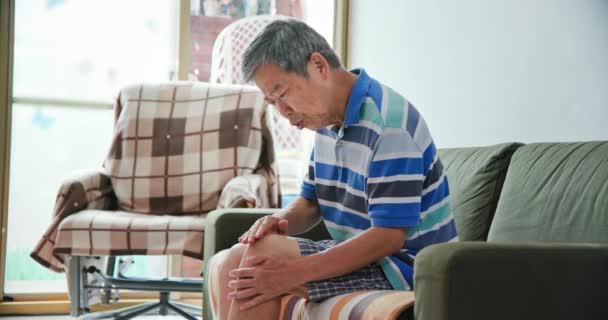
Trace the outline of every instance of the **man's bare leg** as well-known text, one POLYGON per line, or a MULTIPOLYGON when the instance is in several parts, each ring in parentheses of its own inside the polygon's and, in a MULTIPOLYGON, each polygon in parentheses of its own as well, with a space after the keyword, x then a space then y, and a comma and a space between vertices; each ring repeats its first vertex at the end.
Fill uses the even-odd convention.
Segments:
MULTIPOLYGON (((247 257, 265 255, 279 255, 287 257, 296 257, 300 256, 299 247, 297 241, 282 235, 273 234, 266 236, 257 242, 252 246, 248 247, 244 252, 242 262, 240 267, 249 267, 246 262, 247 257)), ((242 311, 240 310, 241 300, 233 300, 230 310, 228 318, 232 320, 243 319, 275 319, 279 316, 281 299, 278 297, 267 302, 258 305, 252 308, 242 311)), ((305 298, 307 297, 307 289, 303 286, 294 290, 293 293, 305 298)))
POLYGON ((229 292, 235 291, 233 289, 228 287, 228 283, 231 279, 229 276, 229 272, 239 267, 240 266, 242 257, 247 247, 246 245, 236 244, 231 249, 227 249, 224 256, 224 260, 221 263, 218 280, 219 280, 219 302, 218 311, 219 319, 224 320, 228 318, 229 309, 232 302, 228 297, 229 292))

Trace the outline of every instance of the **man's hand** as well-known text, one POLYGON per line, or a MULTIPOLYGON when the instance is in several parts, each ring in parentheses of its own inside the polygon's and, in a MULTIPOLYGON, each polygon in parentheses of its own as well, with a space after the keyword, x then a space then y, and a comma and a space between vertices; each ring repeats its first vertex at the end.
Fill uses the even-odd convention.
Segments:
POLYGON ((229 299, 236 299, 241 301, 241 310, 245 310, 294 290, 299 286, 297 276, 291 269, 297 262, 291 259, 274 256, 255 256, 249 258, 245 263, 252 266, 233 270, 229 275, 232 279, 227 285, 236 290, 229 294, 229 299))
POLYGON ((285 234, 287 230, 288 226, 288 220, 280 218, 270 215, 271 216, 266 216, 259 219, 253 224, 247 232, 246 232, 238 239, 240 243, 244 244, 248 244, 252 245, 266 235, 272 233, 285 234))

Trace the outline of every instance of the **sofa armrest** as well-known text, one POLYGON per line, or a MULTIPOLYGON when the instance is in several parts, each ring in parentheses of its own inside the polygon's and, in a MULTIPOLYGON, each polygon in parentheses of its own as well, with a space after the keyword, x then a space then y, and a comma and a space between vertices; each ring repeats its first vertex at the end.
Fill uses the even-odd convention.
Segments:
MULTIPOLYGON (((209 292, 209 279, 207 278, 210 262, 213 255, 222 250, 227 249, 238 242, 238 237, 244 233, 256 220, 264 216, 278 211, 278 209, 246 209, 231 208, 215 210, 208 214, 205 228, 204 241, 204 268, 203 275, 205 279, 203 286, 203 306, 210 306, 211 304, 209 292)), ((213 319, 210 307, 205 307, 203 310, 203 319, 213 319)))
POLYGON ((211 211, 207 217, 205 229, 204 242, 204 261, 208 261, 209 258, 219 251, 226 249, 237 243, 239 237, 258 219, 264 216, 275 213, 279 209, 249 209, 229 208, 211 211))
POLYGON ((608 310, 605 306, 605 293, 608 286, 608 244, 590 244, 536 243, 508 244, 477 242, 461 242, 434 245, 424 249, 416 256, 414 277, 416 297, 415 316, 416 320, 493 319, 608 319, 608 310))
MULTIPOLYGON (((250 209, 229 208, 211 211, 207 217, 205 230, 204 247, 204 260, 206 261, 217 252, 228 248, 237 243, 238 237, 242 235, 256 220, 266 215, 273 214, 281 209, 250 209)), ((304 233, 296 236, 315 240, 330 239, 330 236, 322 221, 316 225, 316 226, 304 233)))
MULTIPOLYGON (((209 262, 214 254, 222 250, 229 248, 238 242, 238 237, 248 230, 251 225, 258 219, 266 215, 273 214, 281 209, 248 209, 229 208, 211 211, 207 217, 205 230, 204 247, 204 268, 203 275, 208 274, 209 262)), ((298 236, 314 240, 329 239, 329 234, 324 224, 320 221, 316 226, 304 233, 298 236)), ((211 302, 208 292, 208 281, 204 281, 203 294, 204 305, 209 306, 211 302)), ((203 313, 203 319, 212 319, 210 308, 204 308, 203 313)))

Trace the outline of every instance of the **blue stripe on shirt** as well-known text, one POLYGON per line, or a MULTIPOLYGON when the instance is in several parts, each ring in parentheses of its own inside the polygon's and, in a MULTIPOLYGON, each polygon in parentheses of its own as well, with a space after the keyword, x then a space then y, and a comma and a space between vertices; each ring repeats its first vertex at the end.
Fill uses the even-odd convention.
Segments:
POLYGON ((369 177, 384 177, 398 175, 423 174, 422 162, 422 158, 399 158, 395 159, 374 161, 370 164, 369 171, 369 177))
POLYGON ((315 166, 315 174, 316 178, 328 180, 333 180, 338 181, 344 183, 348 185, 352 188, 357 190, 364 191, 365 189, 365 179, 363 176, 356 173, 352 171, 347 168, 343 168, 323 163, 317 162, 315 166))
POLYGON ((413 203, 391 203, 373 204, 369 206, 369 214, 372 220, 372 225, 376 226, 387 227, 393 226, 394 227, 410 227, 415 225, 419 222, 420 214, 420 203, 417 202, 413 203))
POLYGON ((329 206, 324 205, 320 205, 323 216, 323 219, 325 219, 340 225, 351 227, 361 230, 368 229, 371 225, 370 220, 355 214, 348 212, 342 211, 336 208, 329 206))
POLYGON ((449 194, 449 188, 447 179, 443 179, 442 183, 437 186, 433 191, 426 194, 422 196, 421 203, 421 210, 424 211, 436 204, 444 200, 449 194))
POLYGON ((422 248, 433 244, 445 242, 452 240, 456 237, 456 230, 455 225, 453 219, 449 223, 437 229, 411 239, 407 239, 407 244, 408 248, 422 248))

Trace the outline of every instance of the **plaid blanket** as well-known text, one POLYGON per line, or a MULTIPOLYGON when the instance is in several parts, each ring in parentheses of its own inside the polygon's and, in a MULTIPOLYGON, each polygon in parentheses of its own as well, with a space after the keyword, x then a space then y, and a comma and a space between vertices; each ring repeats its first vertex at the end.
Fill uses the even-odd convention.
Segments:
POLYGON ((175 82, 166 84, 150 84, 125 87, 120 93, 115 106, 116 122, 112 144, 102 170, 80 175, 63 183, 58 193, 52 222, 31 254, 32 258, 52 270, 63 271, 65 255, 120 255, 137 254, 152 255, 182 254, 202 260, 203 254, 204 222, 207 212, 220 207, 280 207, 280 194, 269 115, 261 93, 254 87, 200 83, 175 82))
POLYGON ((274 170, 270 166, 274 163, 273 152, 268 152, 261 158, 263 140, 271 141, 268 127, 264 123, 266 105, 260 92, 252 87, 244 86, 197 83, 139 86, 128 87, 122 90, 119 101, 120 114, 117 121, 112 147, 104 165, 109 172, 120 207, 126 211, 156 214, 172 214, 205 213, 216 208, 221 191, 230 179, 258 171, 268 172, 274 170))

